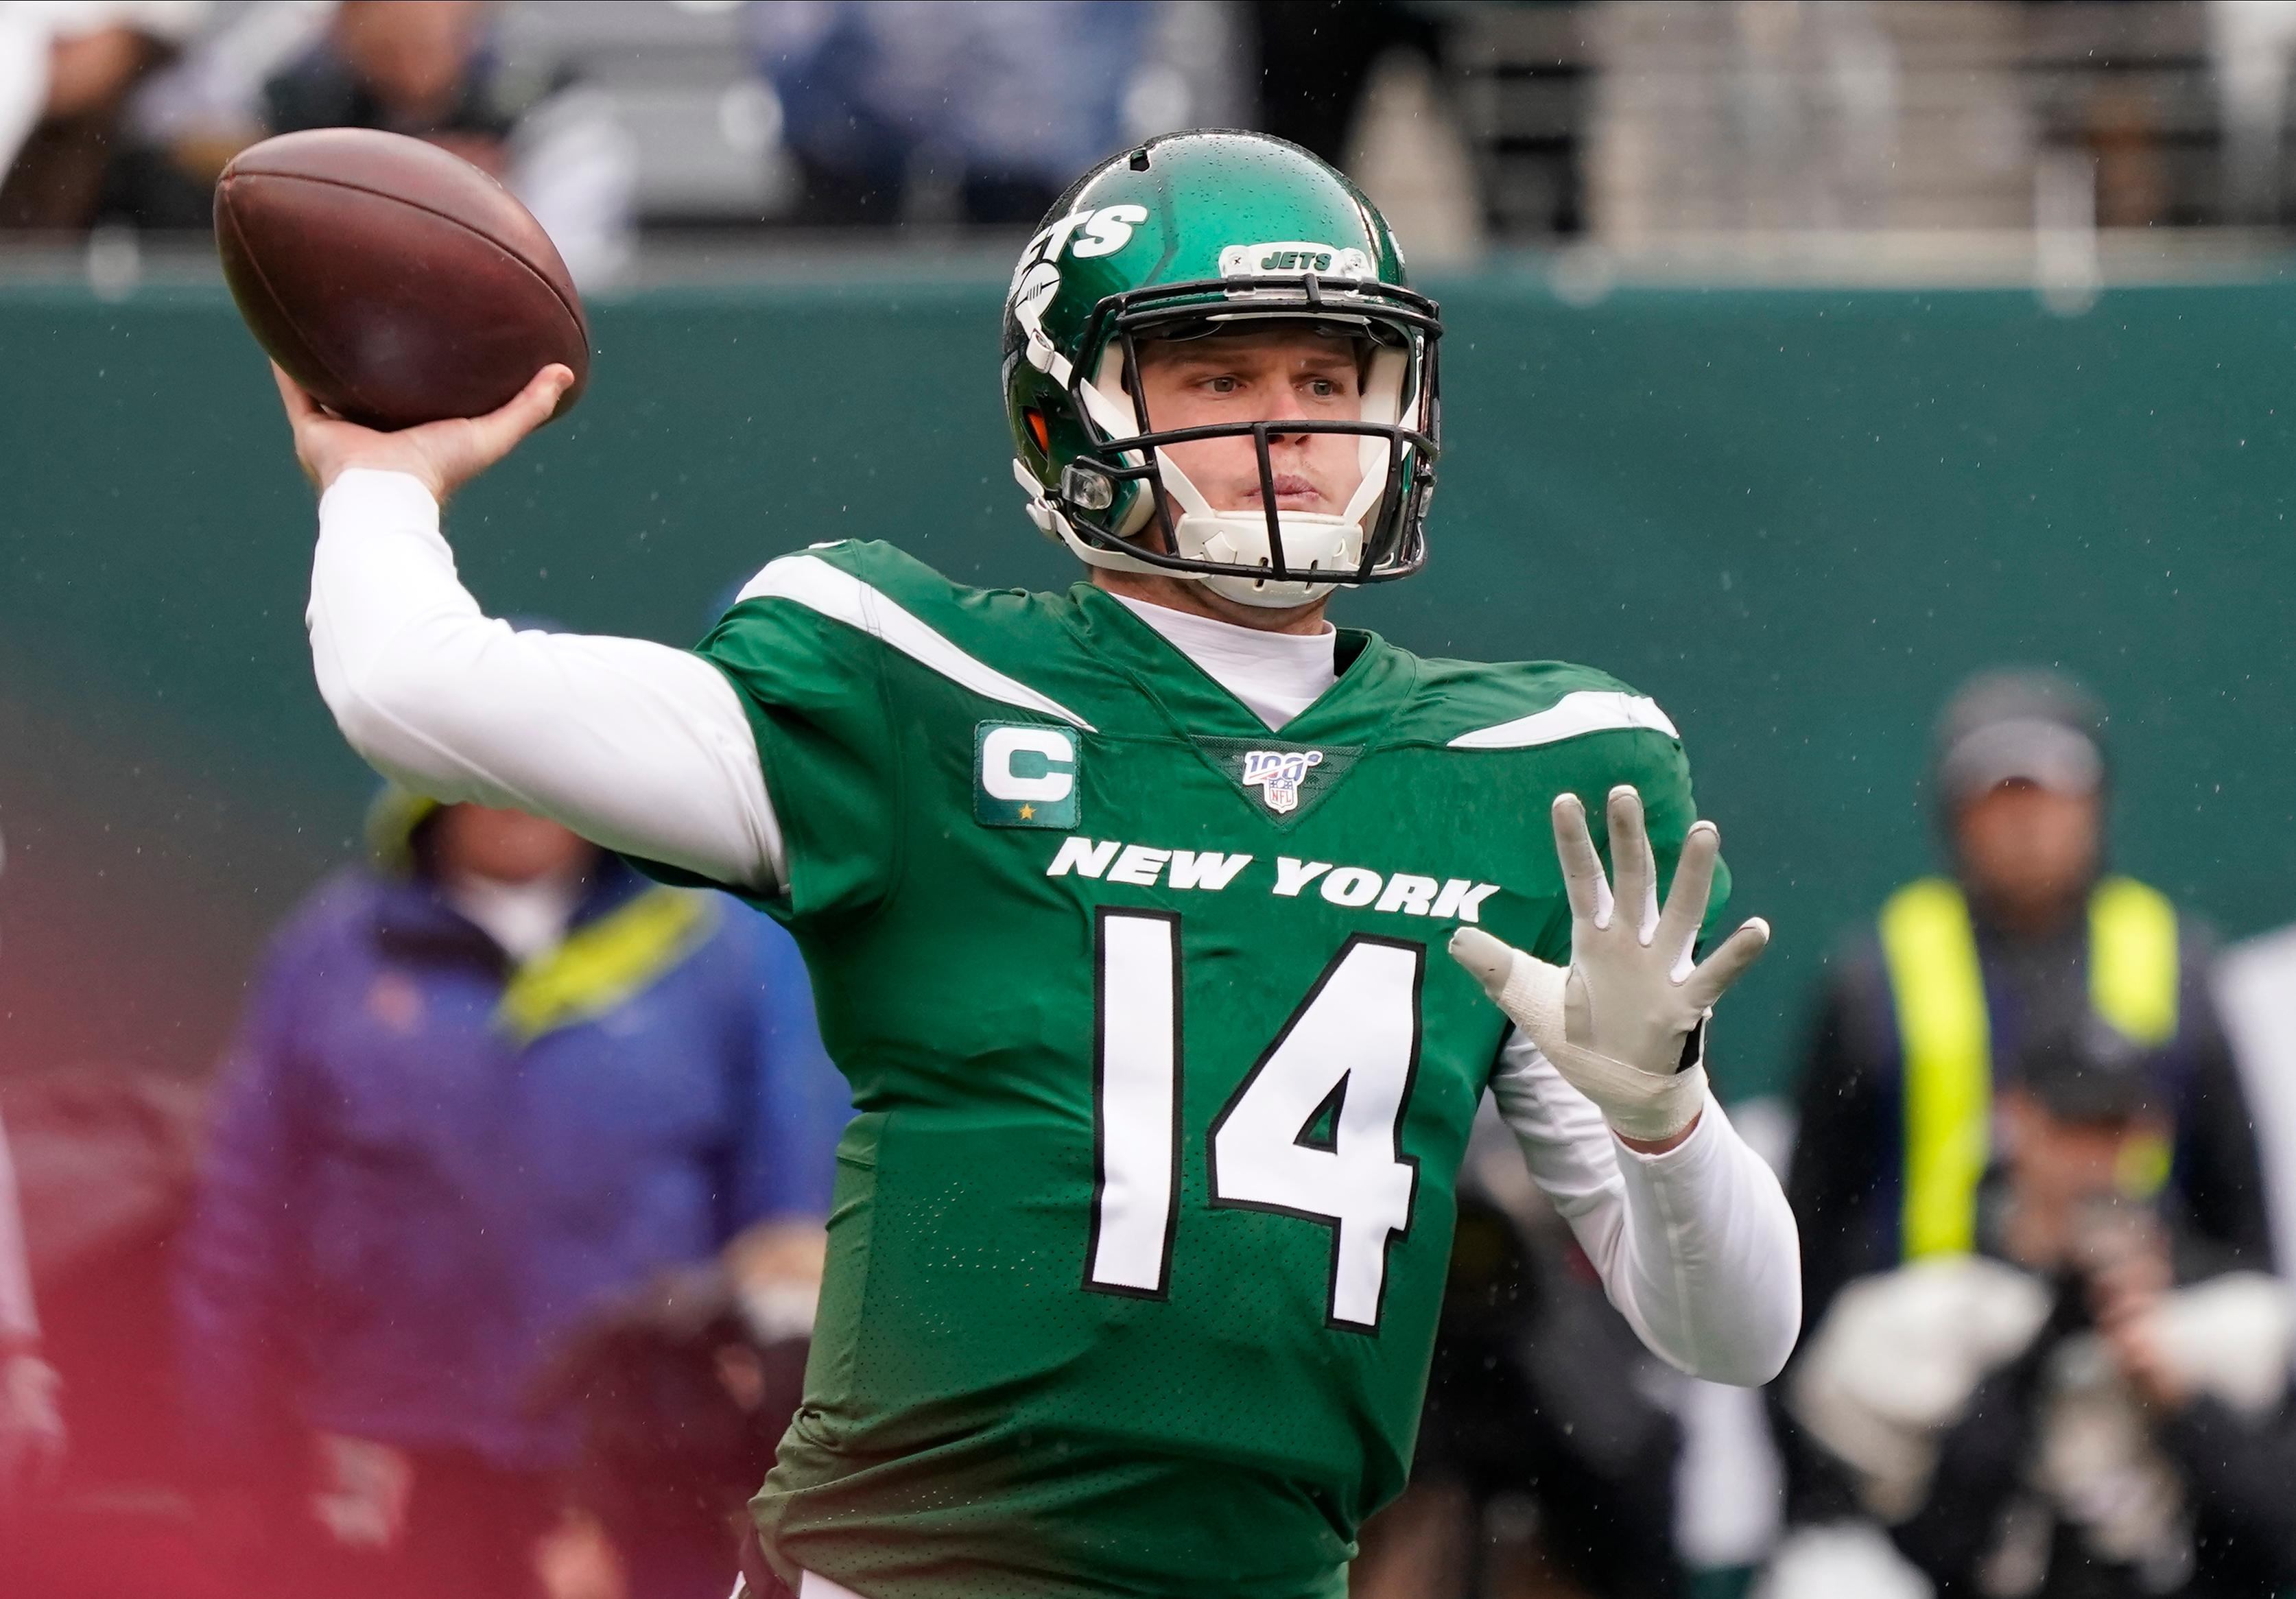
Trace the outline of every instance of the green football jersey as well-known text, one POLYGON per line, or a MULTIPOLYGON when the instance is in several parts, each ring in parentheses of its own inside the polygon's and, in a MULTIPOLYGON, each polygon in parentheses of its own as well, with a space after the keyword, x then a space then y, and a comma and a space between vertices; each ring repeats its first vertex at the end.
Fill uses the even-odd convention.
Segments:
POLYGON ((1637 785, 1665 874, 1695 813, 1678 739, 1655 706, 1601 673, 1550 663, 1487 666, 1419 659, 1365 632, 1341 632, 1337 685, 1276 734, 1107 593, 1082 584, 1062 596, 961 588, 883 544, 822 545, 767 567, 701 648, 745 701, 787 849, 786 894, 758 903, 793 929, 812 971, 822 1030, 860 1111, 840 1145, 828 1260, 804 1402, 753 1509, 771 1557, 882 1599, 1073 1599, 1080 1595, 1299 1599, 1342 1595, 1357 1526, 1405 1486, 1450 1248, 1456 1174, 1506 1023, 1442 946, 1463 921, 1565 963, 1570 923, 1546 816, 1557 792, 1577 791, 1598 828, 1612 785, 1637 785))

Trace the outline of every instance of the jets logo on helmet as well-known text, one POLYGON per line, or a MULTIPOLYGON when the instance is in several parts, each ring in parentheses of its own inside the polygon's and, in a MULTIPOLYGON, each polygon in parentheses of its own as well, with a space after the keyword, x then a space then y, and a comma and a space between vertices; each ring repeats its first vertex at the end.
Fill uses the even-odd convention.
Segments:
POLYGON ((1424 522, 1439 444, 1435 348, 1441 331, 1436 304, 1407 288, 1400 252, 1379 212, 1345 177, 1306 151, 1261 134, 1202 132, 1165 135, 1103 163, 1065 194, 1025 250, 1013 276, 1004 316, 1004 381, 1019 479, 1037 525, 1093 566, 1187 576, 1242 603, 1280 607, 1305 603, 1340 586, 1390 580, 1424 563, 1424 522), (1234 331, 1275 318, 1306 323, 1355 341, 1362 356, 1359 420, 1275 420, 1161 433, 1132 378, 1144 341, 1234 331), (1283 510, 1269 494, 1253 509, 1217 511, 1164 446, 1226 433, 1252 439, 1264 481, 1273 481, 1269 438, 1307 432, 1354 435, 1362 477, 1339 512, 1283 510))
MULTIPOLYGON (((1149 219, 1146 209, 1136 204, 1121 203, 1095 209, 1076 211, 1040 229, 1022 253, 1007 297, 1010 304, 1029 307, 1029 320, 1040 324, 1042 308, 1060 286, 1059 260, 1064 250, 1076 258, 1087 259, 1113 253, 1129 242, 1135 227, 1149 219)), ((1031 346, 1032 356, 1053 349, 1049 342, 1031 346)))
POLYGON ((1374 276, 1374 266, 1363 250, 1305 242, 1283 242, 1227 247, 1220 252, 1219 268, 1222 277, 1309 272, 1353 280, 1374 276))

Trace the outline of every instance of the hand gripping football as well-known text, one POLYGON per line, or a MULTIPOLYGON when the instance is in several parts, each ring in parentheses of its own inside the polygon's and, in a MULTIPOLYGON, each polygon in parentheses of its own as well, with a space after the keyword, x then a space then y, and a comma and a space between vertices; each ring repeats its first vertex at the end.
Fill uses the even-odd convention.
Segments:
POLYGON ((245 320, 266 351, 305 391, 338 416, 391 430, 438 420, 485 415, 506 403, 546 364, 563 363, 575 375, 556 412, 571 407, 586 384, 591 348, 584 309, 558 250, 529 211, 495 178, 445 150, 414 138, 367 129, 331 128, 282 135, 250 147, 227 165, 215 190, 215 229, 225 276, 245 320))

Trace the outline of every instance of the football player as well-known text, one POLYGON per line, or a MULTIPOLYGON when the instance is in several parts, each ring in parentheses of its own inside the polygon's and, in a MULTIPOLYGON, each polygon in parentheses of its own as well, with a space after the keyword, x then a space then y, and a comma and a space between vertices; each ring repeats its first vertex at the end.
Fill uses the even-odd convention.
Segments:
POLYGON ((1692 958, 1725 879, 1672 724, 1647 697, 1582 667, 1428 660, 1324 618, 1332 594, 1417 570, 1438 449, 1437 308, 1410 288, 1384 220, 1347 179, 1297 147, 1252 134, 1188 132, 1128 150, 1080 178, 1025 250, 1004 305, 1004 390, 1029 517, 1089 569, 1065 594, 962 588, 888 544, 838 541, 770 562, 698 649, 515 630, 481 615, 439 534, 439 504, 546 417, 570 373, 553 366, 495 415, 378 435, 323 414, 282 379, 300 458, 324 490, 309 621, 318 685, 350 743, 382 771, 428 793, 551 815, 673 882, 727 887, 791 925, 809 960, 824 1033, 853 1087, 806 1401, 755 1504, 749 1586, 816 1599, 1072 1599, 1082 1595, 1337 1599, 1360 1521, 1404 1486, 1446 1270, 1456 1166, 1487 1089, 1639 1336, 1686 1373, 1749 1385, 1776 1373, 1798 1330, 1797 1236, 1778 1186, 1710 1097, 1701 1056, 1707 1010, 1764 944, 1758 922, 1692 958))

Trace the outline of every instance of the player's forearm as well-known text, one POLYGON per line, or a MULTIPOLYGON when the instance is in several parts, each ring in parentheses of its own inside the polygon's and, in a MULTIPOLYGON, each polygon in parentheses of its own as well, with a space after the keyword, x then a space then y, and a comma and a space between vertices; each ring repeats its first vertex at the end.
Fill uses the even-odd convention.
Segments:
POLYGON ((1511 1039, 1492 1086, 1501 1113, 1516 1136, 1534 1179, 1570 1225, 1603 1281, 1606 1292, 1646 1345, 1679 1369, 1707 1380, 1740 1385, 1765 1382, 1783 1365, 1799 1330, 1799 1246, 1793 1219, 1774 1176, 1710 1101, 1683 1143, 1660 1155, 1639 1155, 1622 1147, 1595 1107, 1519 1034, 1511 1039))
POLYGON ((1644 1336, 1660 1355, 1693 1375, 1733 1385, 1755 1386, 1775 1378, 1791 1353, 1800 1329, 1800 1290, 1798 1229, 1776 1178, 1710 1099, 1696 1128, 1679 1146, 1658 1156, 1620 1151, 1623 1207, 1621 1278, 1630 1283, 1644 1336))
POLYGON ((459 580, 428 490, 404 473, 347 471, 323 497, 308 622, 318 685, 348 742, 379 771, 439 800, 509 807, 555 818, 604 846, 686 868, 728 884, 765 887, 780 878, 782 845, 746 720, 730 684, 698 657, 640 640, 518 631, 485 615, 459 580))

